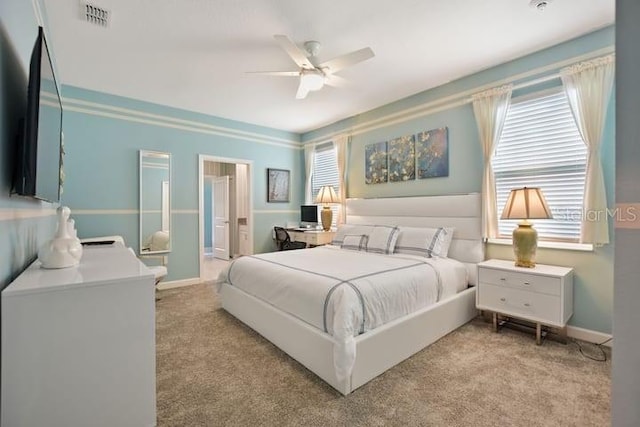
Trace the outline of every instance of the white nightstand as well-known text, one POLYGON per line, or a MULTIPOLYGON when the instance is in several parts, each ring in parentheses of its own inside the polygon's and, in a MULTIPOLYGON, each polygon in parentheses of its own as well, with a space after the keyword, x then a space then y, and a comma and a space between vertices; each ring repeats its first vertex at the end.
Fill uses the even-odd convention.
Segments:
POLYGON ((499 260, 494 259, 478 263, 478 287, 476 295, 476 305, 478 309, 493 311, 494 331, 498 329, 498 313, 517 318, 536 323, 536 344, 541 344, 541 324, 564 329, 573 312, 573 269, 564 267, 537 264, 535 268, 524 268, 515 266, 513 261, 499 260))

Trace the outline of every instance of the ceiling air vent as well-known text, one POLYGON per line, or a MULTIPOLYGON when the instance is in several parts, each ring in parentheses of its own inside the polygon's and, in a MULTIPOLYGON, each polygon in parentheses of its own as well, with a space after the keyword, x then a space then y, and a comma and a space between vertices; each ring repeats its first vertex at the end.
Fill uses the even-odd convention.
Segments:
POLYGON ((546 7, 554 0, 530 0, 530 6, 537 9, 537 10, 542 11, 546 9, 546 7))
POLYGON ((86 22, 103 27, 108 27, 110 18, 110 12, 108 10, 90 3, 85 2, 81 2, 81 11, 82 19, 86 20, 86 22))

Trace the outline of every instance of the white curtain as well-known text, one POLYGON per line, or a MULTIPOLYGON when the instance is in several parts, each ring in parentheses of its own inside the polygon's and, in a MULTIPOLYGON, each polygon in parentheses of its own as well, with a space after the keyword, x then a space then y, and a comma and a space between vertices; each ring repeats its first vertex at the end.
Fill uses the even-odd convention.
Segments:
POLYGON ((581 227, 581 242, 600 245, 609 243, 606 193, 600 155, 600 150, 604 125, 614 78, 614 54, 574 65, 561 70, 561 76, 563 84, 573 115, 582 138, 588 149, 585 189, 584 196, 584 212, 581 227))
POLYGON ((340 204, 338 208, 337 224, 343 224, 346 219, 346 207, 347 185, 346 173, 347 173, 346 167, 347 163, 348 147, 350 136, 342 134, 336 137, 333 142, 336 151, 339 182, 339 186, 338 197, 340 201, 340 204))
POLYGON ((484 167, 482 186, 482 226, 483 238, 495 238, 498 234, 498 219, 495 180, 492 165, 492 160, 498 142, 500 138, 510 103, 512 90, 512 85, 507 85, 472 95, 473 108, 483 151, 484 167))
POLYGON ((312 144, 308 144, 304 146, 305 173, 306 180, 305 183, 305 204, 311 204, 315 202, 312 199, 312 175, 314 160, 315 146, 312 144))

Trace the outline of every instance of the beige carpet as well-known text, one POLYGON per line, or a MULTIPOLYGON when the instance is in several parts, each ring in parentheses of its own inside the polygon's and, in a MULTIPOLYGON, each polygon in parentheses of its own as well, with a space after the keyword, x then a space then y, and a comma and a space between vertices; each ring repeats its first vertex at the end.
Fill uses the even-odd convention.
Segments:
POLYGON ((600 363, 582 357, 575 344, 564 345, 551 341, 537 347, 532 336, 507 329, 498 334, 491 332, 489 324, 477 319, 457 330, 345 397, 340 394, 274 346, 220 308, 211 285, 198 285, 158 292, 161 298, 157 303, 157 383, 158 425, 163 426, 555 426, 605 426, 610 424, 610 362, 600 363))

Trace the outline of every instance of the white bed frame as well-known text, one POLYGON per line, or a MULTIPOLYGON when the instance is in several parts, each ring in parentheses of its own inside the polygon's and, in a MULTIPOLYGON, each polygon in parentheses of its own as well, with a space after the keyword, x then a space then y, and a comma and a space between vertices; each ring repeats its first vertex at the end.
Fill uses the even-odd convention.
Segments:
MULTIPOLYGON (((333 361, 334 340, 332 336, 234 287, 224 284, 220 291, 223 308, 302 364, 345 396, 377 376, 469 321, 477 315, 475 307, 475 288, 471 287, 446 300, 442 301, 356 337, 356 358, 351 376, 340 382, 335 375, 333 361)), ((478 193, 464 195, 396 198, 390 199, 348 199, 347 204, 347 222, 355 224, 370 224, 436 227, 450 226, 456 228, 449 256, 465 263, 470 273, 470 283, 476 283, 476 263, 484 260, 484 247, 481 237, 481 201, 478 193)))

